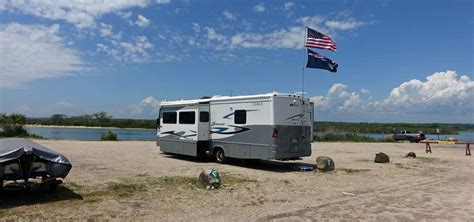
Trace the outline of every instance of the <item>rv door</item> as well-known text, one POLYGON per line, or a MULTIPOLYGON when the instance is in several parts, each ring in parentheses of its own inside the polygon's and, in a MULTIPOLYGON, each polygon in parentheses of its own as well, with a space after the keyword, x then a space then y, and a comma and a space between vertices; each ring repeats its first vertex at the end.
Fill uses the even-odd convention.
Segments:
POLYGON ((160 131, 161 125, 161 121, 160 117, 161 119, 160 111, 161 113, 160 109, 158 113, 158 118, 156 120, 156 135, 158 139, 160 131))
POLYGON ((198 141, 209 141, 210 139, 210 110, 209 103, 201 103, 203 104, 199 104, 198 111, 199 109, 199 113, 198 130, 198 141))

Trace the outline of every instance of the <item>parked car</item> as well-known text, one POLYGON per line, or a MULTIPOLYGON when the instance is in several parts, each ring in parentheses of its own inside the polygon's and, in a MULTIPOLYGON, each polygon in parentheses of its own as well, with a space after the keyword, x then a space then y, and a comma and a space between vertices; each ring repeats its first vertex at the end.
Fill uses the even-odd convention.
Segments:
POLYGON ((422 140, 426 139, 425 134, 422 134, 424 133, 420 131, 419 133, 412 133, 409 131, 403 130, 399 133, 397 133, 393 135, 393 139, 396 140, 407 140, 411 142, 409 143, 417 143, 422 140))

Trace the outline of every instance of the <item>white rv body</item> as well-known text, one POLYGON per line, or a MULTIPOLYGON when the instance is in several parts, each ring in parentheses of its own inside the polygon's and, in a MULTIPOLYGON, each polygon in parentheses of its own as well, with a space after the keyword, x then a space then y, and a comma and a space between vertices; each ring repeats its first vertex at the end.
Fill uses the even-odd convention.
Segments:
POLYGON ((180 154, 192 156, 215 155, 217 150, 222 150, 226 157, 246 159, 292 159, 311 155, 311 142, 313 137, 314 107, 307 98, 303 100, 299 95, 271 93, 258 95, 246 96, 222 97, 194 100, 185 100, 161 103, 160 111, 159 124, 157 131, 157 144, 164 153, 180 154))

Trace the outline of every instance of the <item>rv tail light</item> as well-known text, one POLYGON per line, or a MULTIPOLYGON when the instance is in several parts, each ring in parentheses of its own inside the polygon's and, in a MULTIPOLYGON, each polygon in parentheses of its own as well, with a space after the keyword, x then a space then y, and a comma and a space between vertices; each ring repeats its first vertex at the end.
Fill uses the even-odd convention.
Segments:
POLYGON ((272 138, 275 139, 278 137, 278 130, 275 128, 274 127, 272 134, 272 138))

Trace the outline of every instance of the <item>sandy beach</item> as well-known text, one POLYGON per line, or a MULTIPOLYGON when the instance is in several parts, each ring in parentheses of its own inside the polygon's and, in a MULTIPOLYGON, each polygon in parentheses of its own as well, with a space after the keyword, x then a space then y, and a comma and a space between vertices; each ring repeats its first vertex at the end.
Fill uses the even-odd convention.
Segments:
POLYGON ((433 145, 433 154, 425 154, 423 144, 396 143, 312 143, 313 155, 300 161, 281 162, 276 161, 234 161, 225 165, 188 158, 163 155, 153 141, 124 141, 112 142, 90 141, 36 140, 34 141, 64 154, 73 162, 73 168, 62 187, 54 194, 47 194, 41 191, 4 193, 0 199, 0 220, 21 219, 62 219, 98 220, 109 219, 184 221, 246 221, 250 220, 265 221, 269 220, 290 221, 331 219, 344 220, 409 221, 430 220, 472 221, 474 205, 474 158, 464 155, 464 147, 452 145, 433 145), (224 185, 220 190, 207 190, 195 186, 193 181, 202 169, 213 168, 221 172, 224 185), (291 168, 297 163, 315 164, 316 157, 322 155, 332 157, 336 164, 336 172, 297 172, 291 168), (377 152, 389 154, 391 162, 387 164, 379 164, 372 162, 377 152), (413 159, 402 158, 408 151, 414 151, 419 158, 413 159))

